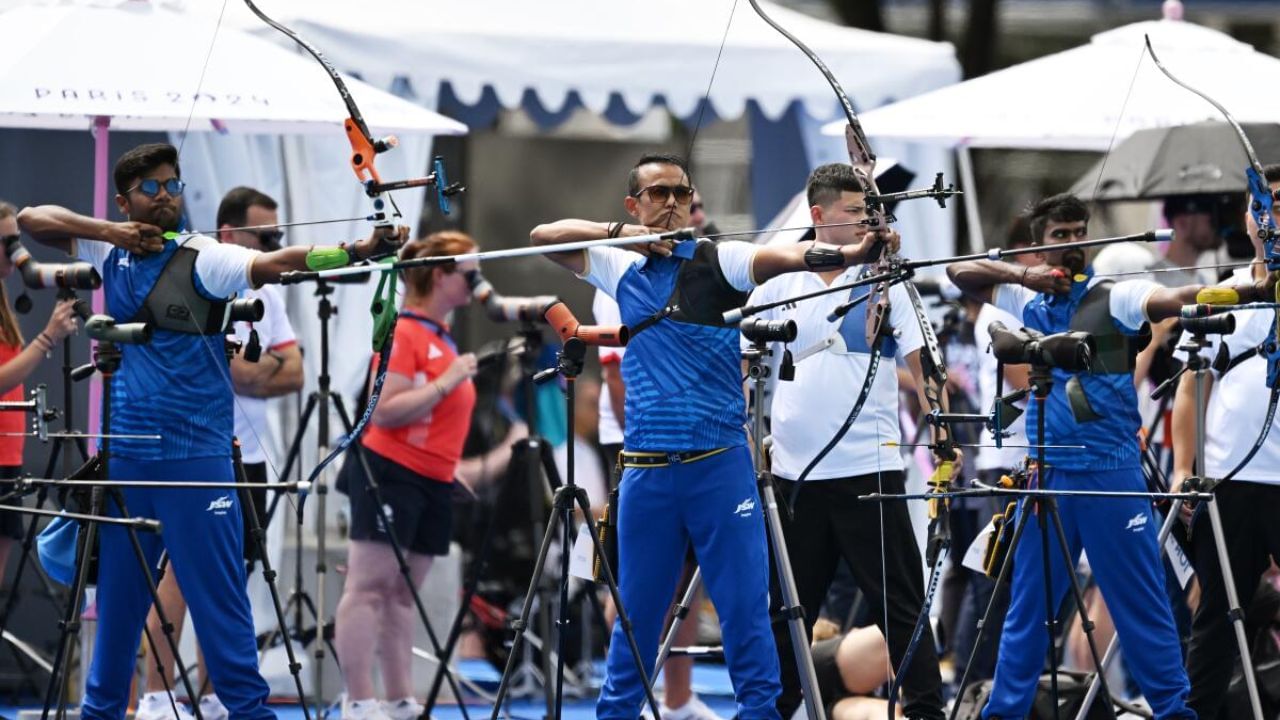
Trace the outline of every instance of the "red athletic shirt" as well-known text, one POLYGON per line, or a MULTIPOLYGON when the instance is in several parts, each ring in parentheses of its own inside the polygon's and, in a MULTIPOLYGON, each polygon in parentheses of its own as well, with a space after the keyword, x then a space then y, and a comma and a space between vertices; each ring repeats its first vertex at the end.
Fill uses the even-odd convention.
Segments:
MULTIPOLYGON (((472 381, 468 379, 456 387, 434 406, 428 415, 410 424, 392 428, 371 424, 363 436, 363 444, 371 450, 427 478, 443 482, 452 482, 470 426, 471 416, 476 400, 476 393, 472 381)), ((396 324, 388 371, 410 379, 415 389, 439 378, 458 356, 447 329, 419 315, 404 311, 396 324)))
MULTIPOLYGON (((20 434, 26 432, 27 413, 23 412, 0 412, 0 466, 23 466, 24 437, 20 434)), ((22 350, 21 345, 0 345, 0 365, 7 363, 16 357, 22 350)), ((24 386, 20 383, 16 386, 0 396, 0 401, 7 402, 25 400, 24 386)))

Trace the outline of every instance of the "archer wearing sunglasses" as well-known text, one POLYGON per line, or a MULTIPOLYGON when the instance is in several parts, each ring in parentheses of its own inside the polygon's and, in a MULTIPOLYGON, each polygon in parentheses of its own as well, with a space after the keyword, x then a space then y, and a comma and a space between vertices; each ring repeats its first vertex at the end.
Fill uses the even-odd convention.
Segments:
MULTIPOLYGON (((183 199, 177 150, 169 144, 148 144, 124 152, 113 169, 117 208, 126 220, 116 222, 84 216, 58 206, 27 207, 18 216, 19 225, 38 242, 75 254, 100 270, 107 313, 121 322, 150 322, 155 330, 150 343, 122 346, 123 360, 112 384, 112 414, 107 432, 115 435, 105 477, 115 480, 234 482, 232 447, 234 422, 233 381, 225 353, 225 304, 238 293, 279 281, 283 272, 305 269, 310 248, 301 245, 265 253, 182 231, 183 199)), ((161 521, 162 533, 141 538, 146 567, 154 567, 165 550, 203 642, 204 667, 230 717, 254 720, 275 717, 265 705, 270 689, 259 673, 252 614, 244 583, 242 502, 249 497, 230 488, 182 489, 143 487, 123 490, 129 513, 161 521)), ((146 578, 126 533, 100 528, 97 637, 83 700, 84 717, 123 718, 128 703, 131 675, 150 600, 146 578)), ((347 258, 361 259, 399 245, 408 237, 407 227, 382 229, 346 247, 347 258)))
MULTIPOLYGON (((602 247, 547 255, 617 301, 622 321, 634 330, 620 366, 625 390, 623 473, 619 488, 618 531, 620 597, 633 625, 643 667, 653 667, 665 613, 673 597, 688 546, 693 545, 709 595, 722 622, 724 646, 741 718, 780 718, 775 704, 780 692, 778 656, 773 643, 769 613, 769 568, 762 512, 746 438, 738 328, 723 325, 721 313, 745 304, 750 289, 782 273, 846 267, 864 262, 874 238, 868 232, 865 241, 838 247, 810 242, 786 246, 758 246, 747 242, 663 241, 627 248, 602 247)), ((669 155, 645 155, 631 170, 622 202, 627 217, 620 221, 561 220, 536 227, 530 235, 534 245, 645 235, 689 226, 693 187, 684 159, 669 155)), ((634 720, 641 710, 644 689, 621 628, 616 625, 607 660, 607 677, 596 708, 598 718, 634 720)), ((687 717, 674 707, 672 717, 687 717)))
MULTIPOLYGON (((230 375, 235 393, 234 434, 240 443, 245 479, 253 483, 267 483, 269 479, 265 442, 271 437, 267 422, 267 400, 300 390, 304 379, 302 356, 286 313, 283 295, 272 287, 266 286, 241 292, 242 298, 262 300, 264 311, 261 321, 235 323, 231 334, 242 347, 230 361, 230 375)), ((279 249, 278 205, 273 198, 255 189, 241 186, 228 191, 219 205, 216 218, 219 241, 257 251, 279 249), (278 241, 273 244, 264 240, 264 236, 278 241)), ((174 660, 166 642, 156 644, 156 662, 148 663, 147 687, 135 715, 136 720, 166 720, 173 717, 165 679, 174 677, 174 660)), ((166 573, 158 587, 165 614, 174 624, 176 633, 181 636, 187 605, 174 573, 166 573)), ((220 687, 210 683, 205 672, 200 673, 199 686, 206 689, 198 701, 203 718, 227 718, 228 711, 219 698, 220 687)), ((266 490, 251 490, 260 525, 266 527, 266 490)), ((252 524, 245 518, 244 557, 252 562, 256 557, 256 545, 247 531, 252 524)), ((148 629, 158 639, 163 631, 159 615, 153 608, 147 619, 148 629)))

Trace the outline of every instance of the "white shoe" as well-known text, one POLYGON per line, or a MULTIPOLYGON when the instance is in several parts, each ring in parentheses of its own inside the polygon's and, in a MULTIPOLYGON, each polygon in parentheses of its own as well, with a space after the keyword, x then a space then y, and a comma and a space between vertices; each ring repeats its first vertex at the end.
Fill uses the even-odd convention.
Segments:
POLYGON ((382 704, 383 713, 391 720, 417 720, 422 714, 425 708, 412 697, 408 697, 395 701, 384 701, 382 704))
POLYGON ((723 720, 702 701, 695 693, 684 705, 678 708, 670 708, 663 704, 661 708, 661 713, 664 720, 723 720))
POLYGON ((342 720, 390 720, 383 710, 380 702, 375 699, 358 700, 343 703, 341 715, 342 720))
POLYGON ((229 711, 222 703, 215 693, 200 697, 199 708, 201 716, 203 720, 228 720, 229 716, 229 711))
POLYGON ((135 720, 194 720, 194 716, 190 712, 185 704, 172 699, 172 694, 161 691, 145 693, 140 700, 135 715, 135 720), (175 715, 174 708, 176 704, 177 714, 175 715))

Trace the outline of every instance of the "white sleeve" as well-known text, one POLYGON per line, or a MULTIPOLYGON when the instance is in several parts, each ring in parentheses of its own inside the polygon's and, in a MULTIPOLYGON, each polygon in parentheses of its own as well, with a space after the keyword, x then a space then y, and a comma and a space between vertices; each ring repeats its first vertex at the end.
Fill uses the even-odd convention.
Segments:
POLYGON ((253 258, 262 253, 232 244, 220 243, 206 248, 198 253, 195 264, 196 274, 206 292, 216 298, 228 298, 236 293, 253 287, 250 275, 253 258))
POLYGON ((105 261, 113 246, 106 242, 82 239, 75 239, 71 254, 75 255, 78 259, 92 264, 101 274, 104 270, 105 261))
MULTIPOLYGON (((889 322, 891 327, 897 331, 896 340, 900 357, 904 357, 922 347, 924 343, 923 334, 920 324, 912 307, 910 298, 906 290, 901 284, 891 286, 889 293, 890 306, 889 311, 889 322)), ((865 311, 864 308, 854 311, 865 311)))
POLYGON ((718 244, 717 253, 721 269, 725 277, 734 288, 740 291, 751 291, 756 285, 752 272, 753 260, 761 246, 741 241, 727 241, 718 244))
POLYGON ((1021 322, 1023 317, 1023 309, 1038 295, 1035 291, 1018 284, 1006 284, 995 285, 992 289, 992 300, 991 304, 1015 317, 1021 322))
POLYGON ((268 329, 269 337, 264 339, 263 346, 269 350, 296 342, 296 336, 288 318, 282 294, 274 286, 265 286, 259 290, 265 303, 265 318, 268 322, 268 329))
POLYGON ((1149 321, 1146 310, 1146 304, 1151 294, 1162 287, 1151 280, 1127 280, 1115 284, 1110 294, 1110 308, 1113 318, 1131 332, 1137 332, 1144 323, 1149 321))
POLYGON ((617 287, 620 280, 627 270, 633 265, 644 262, 645 258, 638 253, 613 247, 598 246, 589 248, 585 252, 586 269, 579 277, 601 290, 609 297, 616 299, 617 287))

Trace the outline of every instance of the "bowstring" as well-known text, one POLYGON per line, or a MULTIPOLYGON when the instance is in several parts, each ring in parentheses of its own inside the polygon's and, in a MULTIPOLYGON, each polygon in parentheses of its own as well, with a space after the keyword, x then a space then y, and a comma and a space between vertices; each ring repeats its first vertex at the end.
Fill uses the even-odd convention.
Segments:
POLYGON ((1111 153, 1114 148, 1125 112, 1134 88, 1146 54, 1145 45, 1141 50, 1119 112, 1107 147, 1097 175, 1093 189, 1090 196, 1092 200, 1097 201, 1097 192, 1100 186, 1111 153))
POLYGON ((178 156, 181 157, 183 147, 189 132, 208 67, 224 17, 228 0, 223 0, 220 9, 209 43, 201 69, 187 118, 179 140, 177 151, 178 156))

